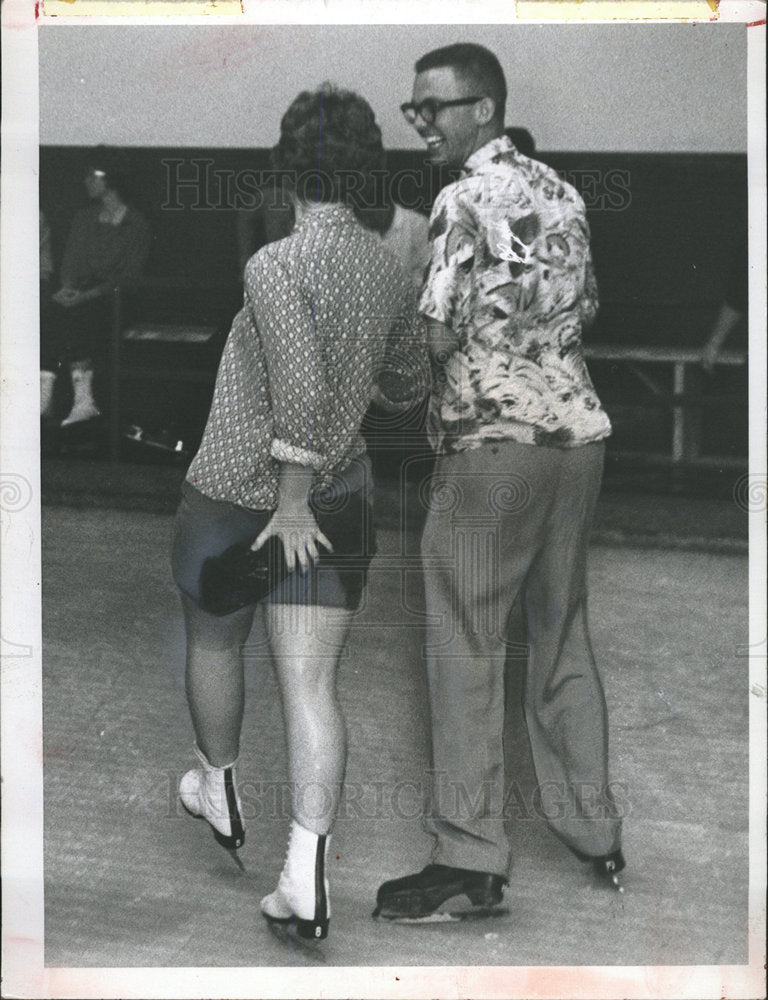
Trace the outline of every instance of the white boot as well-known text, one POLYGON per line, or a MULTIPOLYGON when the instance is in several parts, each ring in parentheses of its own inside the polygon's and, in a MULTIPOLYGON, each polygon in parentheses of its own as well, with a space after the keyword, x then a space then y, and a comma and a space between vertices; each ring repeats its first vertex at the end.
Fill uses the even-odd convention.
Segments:
POLYGON ((46 417, 50 416, 55 382, 57 377, 55 373, 47 370, 40 370, 40 413, 41 417, 46 417))
POLYGON ((93 369, 81 363, 77 363, 71 367, 71 373, 74 395, 72 408, 69 414, 62 422, 61 427, 84 421, 100 416, 100 411, 94 402, 92 390, 93 380, 93 369))
POLYGON ((276 890, 261 900, 260 906, 263 914, 269 919, 283 923, 295 923, 298 933, 305 938, 321 939, 327 937, 330 914, 329 888, 326 873, 327 852, 331 836, 314 834, 292 819, 287 856, 276 890))
POLYGON ((211 825, 216 840, 228 849, 239 848, 244 843, 245 833, 242 821, 242 806, 235 784, 236 761, 223 767, 212 766, 196 744, 194 750, 202 766, 188 771, 181 780, 179 790, 180 798, 185 808, 194 816, 203 818, 211 825))

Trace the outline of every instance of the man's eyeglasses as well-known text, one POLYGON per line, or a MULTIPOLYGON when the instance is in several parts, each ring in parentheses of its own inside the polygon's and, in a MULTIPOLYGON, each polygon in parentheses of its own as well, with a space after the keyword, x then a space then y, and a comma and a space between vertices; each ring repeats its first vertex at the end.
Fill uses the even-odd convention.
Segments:
POLYGON ((426 124, 433 124, 441 110, 448 107, 473 104, 483 99, 479 96, 474 96, 442 101, 430 98, 423 101, 418 104, 408 103, 402 104, 400 108, 407 122, 412 125, 416 122, 417 117, 421 117, 426 124))

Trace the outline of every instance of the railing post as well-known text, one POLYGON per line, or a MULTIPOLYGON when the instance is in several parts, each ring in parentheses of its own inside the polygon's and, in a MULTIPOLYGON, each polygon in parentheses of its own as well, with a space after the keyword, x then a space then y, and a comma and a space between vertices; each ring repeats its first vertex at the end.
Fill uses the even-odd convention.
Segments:
POLYGON ((108 431, 109 435, 108 446, 109 460, 114 463, 118 463, 120 456, 120 385, 122 322, 122 293, 120 287, 115 287, 113 294, 113 303, 111 333, 110 368, 110 396, 108 416, 108 431))
POLYGON ((686 392, 693 398, 686 410, 682 445, 683 449, 683 458, 686 463, 695 464, 701 456, 703 412, 700 400, 702 392, 702 371, 699 363, 690 364, 686 376, 686 392))
MULTIPOLYGON (((684 460, 685 440, 685 428, 686 412, 684 403, 678 401, 672 408, 673 433, 672 438, 672 459, 673 465, 678 465, 684 460)), ((685 394, 685 363, 678 360, 673 363, 673 395, 678 400, 685 394)))

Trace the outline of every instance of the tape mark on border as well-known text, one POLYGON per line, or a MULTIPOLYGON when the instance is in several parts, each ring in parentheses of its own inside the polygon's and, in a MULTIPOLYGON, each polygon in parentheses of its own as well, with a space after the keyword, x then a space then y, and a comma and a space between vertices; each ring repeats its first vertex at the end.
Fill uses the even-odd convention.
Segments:
POLYGON ((622 20, 719 20, 719 0, 516 0, 516 15, 518 20, 535 19, 548 19, 565 21, 622 20))
POLYGON ((43 0, 42 9, 45 16, 142 17, 164 16, 239 15, 243 13, 242 0, 43 0))

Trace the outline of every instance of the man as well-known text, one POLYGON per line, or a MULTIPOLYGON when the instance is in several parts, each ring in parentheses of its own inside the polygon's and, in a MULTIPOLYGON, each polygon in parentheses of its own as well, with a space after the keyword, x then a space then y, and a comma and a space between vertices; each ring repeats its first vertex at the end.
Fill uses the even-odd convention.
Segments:
POLYGON ((551 169, 520 154, 504 131, 505 79, 496 56, 479 45, 458 44, 429 53, 417 62, 412 101, 401 108, 425 142, 433 164, 462 169, 461 178, 440 191, 431 216, 431 258, 419 307, 428 321, 435 379, 429 424, 438 459, 422 548, 428 618, 426 653, 432 729, 434 784, 426 828, 436 837, 431 863, 422 872, 382 884, 374 916, 392 920, 426 918, 453 897, 466 896, 478 912, 491 912, 502 901, 510 860, 502 816, 505 790, 503 757, 505 624, 516 596, 521 595, 527 635, 528 669, 524 706, 542 807, 554 832, 611 885, 624 864, 620 848, 621 825, 608 783, 606 704, 588 639, 586 619, 586 558, 588 535, 601 480, 604 444, 611 427, 592 386, 582 357, 581 330, 596 314, 597 300, 583 199, 551 169))

